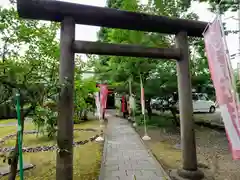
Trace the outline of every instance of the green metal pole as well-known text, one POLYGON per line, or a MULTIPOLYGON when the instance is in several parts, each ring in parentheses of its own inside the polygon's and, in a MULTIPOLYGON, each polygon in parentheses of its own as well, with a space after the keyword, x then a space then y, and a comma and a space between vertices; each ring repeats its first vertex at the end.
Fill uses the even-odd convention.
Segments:
POLYGON ((20 95, 18 92, 16 95, 17 104, 16 108, 17 112, 18 126, 18 146, 19 158, 19 162, 20 176, 20 180, 23 180, 24 179, 23 174, 23 163, 22 148, 22 136, 21 129, 22 131, 21 120, 20 105, 20 95))

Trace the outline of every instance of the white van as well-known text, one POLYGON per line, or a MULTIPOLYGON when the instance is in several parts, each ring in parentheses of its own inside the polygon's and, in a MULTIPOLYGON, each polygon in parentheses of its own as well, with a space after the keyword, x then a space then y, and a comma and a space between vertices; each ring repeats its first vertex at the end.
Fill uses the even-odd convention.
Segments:
MULTIPOLYGON (((216 106, 214 102, 208 99, 207 95, 203 93, 194 93, 192 94, 193 106, 193 112, 205 112, 214 113, 216 110, 216 106)), ((176 105, 178 111, 179 109, 179 103, 177 101, 176 105)))

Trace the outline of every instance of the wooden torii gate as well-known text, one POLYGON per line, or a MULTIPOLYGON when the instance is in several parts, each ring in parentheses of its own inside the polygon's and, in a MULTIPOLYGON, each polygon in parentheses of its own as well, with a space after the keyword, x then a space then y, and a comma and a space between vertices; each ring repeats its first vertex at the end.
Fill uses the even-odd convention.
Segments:
POLYGON ((73 140, 73 125, 72 121, 73 111, 73 97, 74 65, 74 53, 82 53, 104 55, 126 56, 139 57, 144 57, 160 59, 175 59, 177 64, 178 88, 180 107, 181 140, 182 152, 182 168, 177 173, 182 177, 193 179, 200 179, 204 176, 197 168, 196 146, 195 141, 193 114, 191 81, 189 65, 189 57, 188 36, 201 37, 207 23, 198 21, 179 19, 161 16, 157 16, 119 10, 64 2, 49 0, 17 0, 17 5, 19 16, 23 18, 61 22, 60 51, 60 83, 64 83, 66 80, 71 83, 61 88, 58 113, 58 134, 57 141, 60 151, 57 155, 56 180, 72 180, 73 169, 72 168, 73 155, 72 154, 73 150, 72 146, 73 140), (153 32, 172 34, 176 34, 176 48, 154 48, 135 45, 112 44, 95 42, 79 41, 75 41, 75 24, 80 24, 100 26, 115 28, 153 32))

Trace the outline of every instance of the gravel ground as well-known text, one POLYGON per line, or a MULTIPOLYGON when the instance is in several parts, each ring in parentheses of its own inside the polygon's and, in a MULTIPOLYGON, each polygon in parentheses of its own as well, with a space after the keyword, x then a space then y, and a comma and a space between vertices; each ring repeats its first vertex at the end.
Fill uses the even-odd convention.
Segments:
MULTIPOLYGON (((224 131, 218 131, 204 127, 196 126, 196 136, 197 150, 199 166, 204 172, 207 180, 240 180, 240 161, 233 161, 228 146, 228 142, 224 131)), ((165 167, 166 170, 169 170, 173 168, 177 168, 181 166, 181 154, 177 144, 181 143, 180 142, 180 136, 179 129, 173 129, 175 130, 166 129, 152 128, 148 130, 148 134, 153 139, 145 144, 152 150, 155 155, 163 164, 168 161, 170 162, 165 167), (166 154, 170 154, 171 161, 167 159, 169 159, 169 155, 164 155, 164 152, 158 152, 166 150, 166 154), (167 145, 166 148, 161 146, 167 145), (167 147, 168 146, 172 148, 167 147)), ((143 128, 141 127, 137 129, 140 135, 143 135, 143 128)))

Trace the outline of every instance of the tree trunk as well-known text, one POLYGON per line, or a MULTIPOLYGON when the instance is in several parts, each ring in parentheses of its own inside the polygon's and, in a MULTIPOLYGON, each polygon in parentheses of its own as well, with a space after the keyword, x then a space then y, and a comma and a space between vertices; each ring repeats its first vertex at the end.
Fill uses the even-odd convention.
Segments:
POLYGON ((86 121, 88 120, 87 113, 89 112, 85 109, 83 112, 83 120, 86 121))
POLYGON ((79 119, 82 120, 83 119, 82 114, 83 114, 83 110, 80 110, 79 113, 79 119))
MULTIPOLYGON (((4 44, 3 49, 2 58, 2 62, 5 63, 6 59, 6 55, 7 51, 6 48, 7 50, 7 45, 8 39, 7 39, 4 44)), ((4 67, 3 72, 5 75, 6 71, 5 66, 4 67)))
POLYGON ((17 172, 18 160, 19 155, 18 154, 18 136, 16 139, 16 142, 14 150, 13 157, 12 157, 10 162, 11 162, 10 168, 10 172, 9 177, 8 179, 11 180, 15 180, 17 172))
MULTIPOLYGON (((11 158, 10 171, 9 177, 7 178, 10 180, 15 180, 17 172, 18 162, 19 153, 18 148, 18 132, 16 135, 16 141, 14 150, 13 155, 11 158)), ((21 127, 22 125, 21 133, 23 136, 24 128, 24 123, 25 115, 23 111, 23 108, 21 108, 21 127)), ((23 138, 22 139, 23 141, 23 138)))
POLYGON ((146 104, 148 115, 150 121, 152 117, 152 109, 150 104, 151 100, 151 98, 149 98, 146 102, 146 104))
POLYGON ((173 116, 173 124, 177 126, 180 126, 180 123, 176 115, 177 113, 176 108, 172 107, 170 107, 170 110, 173 116))
POLYGON ((105 120, 105 109, 103 110, 102 119, 105 120))

